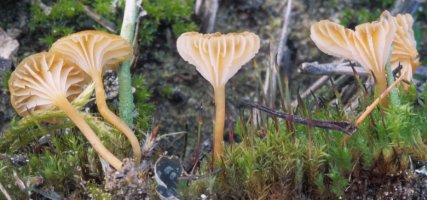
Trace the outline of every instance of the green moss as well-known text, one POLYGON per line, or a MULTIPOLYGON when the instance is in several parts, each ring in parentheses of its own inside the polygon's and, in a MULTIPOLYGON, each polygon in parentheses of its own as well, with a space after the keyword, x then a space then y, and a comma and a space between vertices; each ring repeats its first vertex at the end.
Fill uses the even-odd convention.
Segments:
POLYGON ((163 86, 161 87, 159 92, 160 92, 161 95, 167 98, 171 97, 173 93, 173 89, 172 86, 168 85, 163 86))
POLYGON ((121 23, 121 17, 116 17, 116 13, 111 10, 112 0, 88 0, 84 1, 66 0, 54 0, 48 6, 52 7, 50 13, 45 13, 39 5, 38 3, 34 3, 31 7, 31 20, 29 25, 31 33, 38 34, 41 32, 48 33, 39 37, 39 44, 43 46, 48 47, 59 38, 79 30, 92 29, 98 24, 83 13, 84 5, 85 5, 94 10, 98 14, 107 19, 108 19, 117 24, 121 23))
POLYGON ((92 4, 93 8, 96 13, 106 17, 107 19, 112 20, 113 20, 114 12, 113 13, 112 3, 114 3, 110 0, 95 0, 92 4))
POLYGON ((53 26, 51 33, 42 38, 40 38, 40 41, 44 44, 48 46, 50 46, 59 38, 63 36, 68 35, 75 32, 74 28, 72 27, 68 27, 63 25, 59 25, 54 27, 53 26))
MULTIPOLYGON (((42 196, 59 194, 64 196, 68 196, 75 192, 82 193, 81 182, 83 178, 89 178, 93 180, 102 180, 102 170, 99 169, 100 164, 99 158, 86 139, 79 131, 72 122, 68 121, 65 114, 61 111, 55 110, 50 110, 42 112, 35 112, 28 116, 19 120, 15 120, 11 123, 9 128, 0 139, 0 152, 5 155, 23 155, 27 157, 29 162, 20 167, 16 174, 25 182, 31 177, 40 176, 44 179, 43 187, 52 188, 50 192, 31 187, 27 188, 28 191, 42 196), (58 124, 44 123, 44 122, 53 119, 57 120, 58 124), (45 138, 46 143, 40 144, 40 138, 45 138)), ((119 132, 108 124, 102 121, 97 117, 87 113, 80 113, 94 131, 101 139, 102 143, 116 155, 120 158, 130 157, 129 144, 119 132)), ((6 167, 4 171, 0 172, 0 180, 10 182, 15 182, 14 178, 10 176, 17 167, 12 163, 5 160, 0 160, 0 166, 6 167)), ((72 103, 79 108, 90 101, 93 90, 93 85, 91 85, 72 103)), ((28 199, 25 192, 20 191, 16 186, 10 186, 9 191, 13 191, 14 197, 21 199, 28 199)), ((95 197, 103 197, 106 195, 92 186, 91 194, 95 197)))
POLYGON ((2 79, 2 87, 3 91, 7 91, 8 89, 8 80, 10 79, 11 73, 12 72, 6 71, 1 74, 3 75, 0 75, 2 79))
POLYGON ((138 129, 143 130, 147 130, 149 127, 149 122, 151 114, 154 109, 154 105, 148 102, 151 95, 147 88, 142 75, 135 75, 132 79, 132 84, 133 86, 136 90, 134 94, 134 99, 136 110, 138 114, 136 118, 136 125, 138 129))
POLYGON ((87 185, 88 192, 89 192, 92 199, 97 200, 107 200, 111 199, 111 195, 103 190, 102 187, 102 186, 92 182, 89 182, 87 185))
POLYGON ((49 20, 61 20, 74 17, 79 15, 82 14, 83 10, 83 6, 80 2, 71 0, 58 0, 52 7, 52 8, 51 12, 49 16, 49 20))
POLYGON ((173 32, 176 37, 180 35, 181 33, 189 31, 193 31, 197 29, 197 27, 191 19, 193 12, 193 0, 148 0, 144 2, 144 9, 147 11, 148 15, 144 17, 141 23, 140 32, 141 43, 145 45, 150 45, 156 38, 162 36, 159 33, 163 32, 163 30, 170 28, 173 32))
MULTIPOLYGON (((427 136, 427 118, 425 114, 427 108, 416 104, 417 96, 413 88, 408 91, 400 90, 401 104, 384 110, 375 110, 372 114, 374 125, 369 118, 359 126, 358 130, 344 146, 340 144, 344 134, 333 131, 327 131, 317 128, 309 128, 294 123, 296 138, 292 140, 292 133, 287 130, 285 123, 281 122, 276 130, 273 119, 262 127, 267 128, 267 136, 263 138, 253 137, 250 130, 250 122, 238 123, 236 130, 242 138, 242 143, 226 147, 223 163, 216 167, 225 167, 223 173, 217 175, 213 186, 209 186, 211 193, 209 197, 222 199, 227 198, 261 198, 265 197, 290 198, 298 198, 302 196, 315 199, 321 198, 326 199, 336 198, 345 195, 345 190, 349 185, 349 179, 350 173, 379 176, 395 175, 409 168, 409 158, 417 160, 427 160, 427 147, 425 143, 427 136), (309 131, 311 135, 311 141, 308 136, 309 131)), ((313 118, 340 121, 345 119, 339 110, 324 108, 312 113, 313 118)), ((189 183, 186 194, 193 193, 192 199, 203 194, 209 194, 207 179, 189 183)), ((308 110, 299 110, 298 115, 303 115, 308 110)), ((207 173, 206 169, 202 167, 201 173, 207 173)))

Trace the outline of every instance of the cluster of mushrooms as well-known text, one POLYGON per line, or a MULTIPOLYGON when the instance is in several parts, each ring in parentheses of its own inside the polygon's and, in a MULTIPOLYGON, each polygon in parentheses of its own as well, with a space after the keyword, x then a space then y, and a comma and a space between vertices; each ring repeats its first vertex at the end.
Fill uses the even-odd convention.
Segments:
POLYGON ((116 69, 121 62, 127 60, 132 54, 132 47, 127 41, 118 36, 98 31, 82 31, 62 38, 55 42, 52 46, 49 52, 42 52, 27 57, 18 65, 12 74, 9 81, 9 88, 11 95, 11 104, 20 116, 26 116, 37 111, 43 111, 56 108, 62 110, 75 124, 80 130, 98 154, 116 169, 120 169, 123 163, 106 148, 78 111, 74 108, 70 102, 76 98, 91 81, 95 84, 96 97, 96 101, 99 113, 126 136, 132 147, 136 162, 139 163, 141 159, 141 149, 138 140, 131 129, 117 116, 107 107, 102 76, 107 69, 116 69))
POLYGON ((371 72, 375 80, 375 90, 377 94, 381 94, 387 87, 386 74, 386 65, 389 58, 392 70, 402 64, 402 69, 401 73, 408 82, 412 79, 412 74, 420 64, 416 47, 416 42, 412 28, 414 20, 410 14, 399 14, 395 17, 391 15, 388 11, 384 11, 381 15, 379 20, 374 22, 361 24, 355 27, 354 31, 333 22, 325 20, 316 23, 311 26, 311 38, 319 49, 327 54, 337 57, 356 61, 363 67, 371 72))
MULTIPOLYGON (((320 50, 330 55, 356 61, 363 67, 371 72, 375 81, 375 89, 377 94, 381 94, 387 87, 386 66, 389 56, 392 69, 398 68, 399 64, 403 66, 401 73, 406 80, 410 81, 414 70, 420 65, 412 26, 414 21, 411 15, 407 14, 393 17, 388 11, 384 11, 378 21, 358 25, 354 31, 326 19, 311 25, 311 38, 320 50), (392 45, 394 46, 390 58, 390 52, 392 45)), ((189 32, 180 36, 177 41, 177 48, 179 53, 184 60, 195 66, 201 75, 210 82, 214 89, 215 103, 216 108, 215 115, 213 154, 212 160, 220 158, 223 154, 222 148, 225 111, 225 84, 243 65, 253 58, 260 48, 260 41, 258 36, 250 32, 223 34, 218 33, 210 34, 202 34, 194 32, 189 32)))
MULTIPOLYGON (((19 115, 25 116, 35 111, 57 108, 63 110, 82 132, 100 156, 117 169, 121 168, 122 162, 111 153, 102 143, 78 112, 70 103, 83 89, 91 81, 95 83, 96 101, 100 114, 126 136, 130 142, 137 164, 141 159, 141 151, 139 143, 132 130, 118 117, 110 111, 106 103, 102 77, 106 69, 115 69, 119 63, 129 58, 132 53, 132 48, 127 41, 118 36, 97 31, 83 31, 62 38, 53 44, 49 52, 44 52, 29 56, 23 60, 12 74, 9 82, 12 104, 19 115)), ((393 44, 394 47, 390 59, 392 68, 396 68, 400 63, 403 67, 402 73, 408 81, 412 78, 412 73, 419 65, 418 53, 412 29, 413 19, 409 14, 392 17, 389 12, 385 11, 378 21, 358 25, 353 31, 333 22, 325 20, 313 24, 311 28, 311 37, 319 49, 328 54, 334 56, 357 61, 363 67, 371 71, 375 80, 376 93, 380 93, 387 88, 386 74, 386 64, 393 44)), ((223 156, 223 136, 225 116, 225 86, 228 80, 237 73, 239 69, 256 55, 260 47, 260 39, 256 34, 248 32, 223 34, 218 33, 208 34, 202 34, 194 32, 189 32, 181 35, 177 41, 177 48, 180 55, 187 62, 195 66, 201 75, 213 85, 216 107, 215 116, 213 154, 212 159, 216 160, 223 156)))

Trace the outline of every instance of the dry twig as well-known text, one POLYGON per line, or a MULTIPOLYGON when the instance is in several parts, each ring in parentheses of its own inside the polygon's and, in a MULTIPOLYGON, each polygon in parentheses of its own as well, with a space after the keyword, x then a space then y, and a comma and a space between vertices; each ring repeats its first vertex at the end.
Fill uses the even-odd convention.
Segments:
POLYGON ((83 6, 84 9, 83 10, 86 15, 108 30, 109 31, 113 33, 117 33, 117 31, 116 27, 114 23, 104 18, 100 15, 91 10, 88 6, 83 6))
MULTIPOLYGON (((347 63, 349 62, 343 63, 336 63, 334 62, 330 63, 320 64, 317 62, 312 62, 310 63, 303 63, 300 69, 299 70, 300 73, 314 75, 354 75, 354 74, 352 67, 347 63)), ((369 71, 363 68, 358 65, 357 64, 354 68, 359 75, 362 76, 370 76, 371 74, 369 71)))
POLYGON ((306 125, 310 124, 311 126, 321 128, 339 131, 344 133, 348 135, 352 135, 356 128, 353 124, 348 122, 342 121, 331 121, 317 120, 313 119, 309 120, 299 116, 273 110, 264 106, 249 102, 242 102, 240 105, 244 107, 248 107, 255 108, 266 113, 283 119, 292 121, 292 122, 306 125))
POLYGON ((202 32, 209 33, 210 33, 214 32, 215 26, 216 16, 219 6, 219 0, 206 0, 205 2, 204 0, 205 7, 204 5, 203 23, 201 27, 202 32))
MULTIPOLYGON (((324 75, 324 76, 321 77, 315 82, 306 90, 300 95, 302 99, 303 98, 304 98, 311 94, 313 92, 320 88, 322 86, 329 80, 329 76, 324 75)), ((291 105, 293 106, 291 107, 296 107, 298 105, 298 101, 296 100, 294 100, 291 105)))

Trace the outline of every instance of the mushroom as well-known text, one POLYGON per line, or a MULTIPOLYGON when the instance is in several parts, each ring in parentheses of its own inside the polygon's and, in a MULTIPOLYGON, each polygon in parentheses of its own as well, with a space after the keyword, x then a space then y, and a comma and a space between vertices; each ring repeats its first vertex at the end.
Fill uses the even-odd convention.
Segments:
POLYGON ((213 160, 217 157, 221 157, 223 154, 222 146, 225 112, 225 86, 228 80, 237 73, 238 70, 246 63, 253 58, 260 48, 260 39, 256 34, 248 32, 223 34, 219 33, 207 34, 202 34, 195 32, 188 32, 181 35, 177 41, 177 48, 180 55, 184 60, 195 66, 197 71, 214 87, 215 104, 216 108, 215 115, 214 135, 213 156, 213 160))
POLYGON ((124 122, 109 109, 106 103, 105 91, 103 84, 103 74, 108 69, 115 69, 118 67, 119 63, 129 58, 132 53, 131 45, 125 40, 119 36, 98 31, 93 31, 89 30, 76 33, 67 36, 60 39, 53 44, 49 52, 54 52, 68 58, 72 61, 92 78, 95 84, 96 97, 96 101, 99 112, 108 122, 112 124, 127 137, 132 147, 136 162, 139 163, 141 159, 141 150, 138 139, 128 125, 124 122))
POLYGON ((410 14, 399 14, 395 17, 392 17, 388 11, 382 12, 381 18, 391 18, 397 25, 397 29, 396 34, 393 40, 393 49, 390 61, 393 69, 395 69, 400 63, 403 67, 404 74, 403 75, 406 80, 412 80, 412 74, 420 64, 418 56, 418 52, 416 48, 416 42, 414 34, 412 27, 414 22, 414 20, 410 14))
POLYGON ((311 38, 319 49, 327 54, 334 56, 357 61, 366 69, 371 71, 373 73, 376 83, 375 87, 377 94, 381 94, 387 87, 386 74, 385 66, 390 53, 391 46, 396 30, 396 25, 391 18, 382 18, 378 21, 375 21, 370 23, 366 23, 356 26, 355 31, 346 28, 333 22, 327 20, 323 20, 312 25, 311 28, 311 38))
POLYGON ((26 116, 33 112, 51 109, 58 108, 65 112, 68 117, 73 121, 87 139, 98 154, 115 168, 120 169, 123 163, 111 153, 101 142, 97 136, 78 112, 70 103, 69 101, 74 99, 82 90, 83 85, 86 84, 85 75, 80 69, 76 67, 70 62, 57 55, 50 53, 44 52, 32 55, 24 59, 18 66, 12 74, 9 81, 9 88, 11 95, 11 104, 20 116, 26 116))

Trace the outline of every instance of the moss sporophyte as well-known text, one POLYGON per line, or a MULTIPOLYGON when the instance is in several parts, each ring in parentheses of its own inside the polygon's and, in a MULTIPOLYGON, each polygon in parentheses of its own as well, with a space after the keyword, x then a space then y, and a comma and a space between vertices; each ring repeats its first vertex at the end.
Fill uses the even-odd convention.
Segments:
POLYGON ((210 82, 214 89, 215 103, 216 108, 215 115, 214 136, 213 153, 212 160, 223 157, 223 146, 222 148, 225 116, 225 86, 228 80, 237 73, 240 68, 255 56, 260 47, 260 39, 256 34, 248 32, 223 34, 219 33, 209 34, 202 34, 195 32, 188 32, 181 35, 177 41, 177 48, 180 55, 184 60, 195 66, 197 70, 204 78, 210 82))

